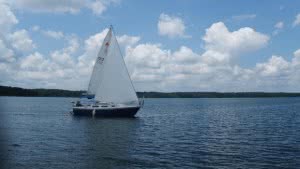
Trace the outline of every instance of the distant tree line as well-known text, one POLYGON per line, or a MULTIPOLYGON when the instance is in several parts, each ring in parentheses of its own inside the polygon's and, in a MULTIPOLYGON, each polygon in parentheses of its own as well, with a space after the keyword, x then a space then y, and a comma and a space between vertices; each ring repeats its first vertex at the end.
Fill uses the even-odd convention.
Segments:
POLYGON ((0 86, 0 96, 27 96, 46 97, 77 97, 81 96, 82 93, 84 93, 84 91, 74 91, 55 89, 25 89, 17 87, 0 86))
POLYGON ((300 97, 300 93, 292 93, 274 92, 270 93, 264 92, 224 92, 226 93, 220 92, 174 92, 170 93, 154 92, 139 92, 137 93, 139 97, 152 98, 245 98, 264 97, 300 97))
MULTIPOLYGON (((300 93, 294 93, 274 92, 224 92, 226 93, 220 92, 173 92, 169 93, 159 92, 137 92, 138 97, 153 98, 240 98, 263 97, 300 97, 300 93)), ((26 89, 17 87, 1 86, 0 87, 0 96, 19 96, 46 97, 80 97, 86 91, 75 91, 56 89, 26 89)))

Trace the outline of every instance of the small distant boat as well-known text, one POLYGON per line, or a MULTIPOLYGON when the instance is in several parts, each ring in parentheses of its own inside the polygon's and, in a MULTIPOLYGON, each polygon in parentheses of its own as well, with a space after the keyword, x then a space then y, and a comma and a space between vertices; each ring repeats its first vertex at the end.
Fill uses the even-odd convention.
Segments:
POLYGON ((112 117, 134 117, 143 104, 143 100, 139 100, 131 80, 124 60, 120 50, 119 45, 115 36, 113 32, 112 26, 111 26, 104 40, 94 65, 88 88, 87 92, 82 96, 86 99, 81 99, 73 105, 73 114, 76 116, 89 116, 112 117))

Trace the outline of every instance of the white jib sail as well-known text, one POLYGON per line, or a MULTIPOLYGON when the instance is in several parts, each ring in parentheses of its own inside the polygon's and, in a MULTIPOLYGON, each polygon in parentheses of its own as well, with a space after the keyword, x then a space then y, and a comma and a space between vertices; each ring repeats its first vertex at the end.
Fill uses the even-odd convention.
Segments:
POLYGON ((103 72, 103 67, 104 59, 105 59, 107 54, 107 50, 105 44, 109 43, 111 39, 112 31, 111 29, 110 29, 107 34, 103 41, 102 47, 101 48, 97 56, 93 69, 89 84, 87 93, 90 95, 95 95, 98 87, 99 87, 100 82, 102 78, 103 72))
POLYGON ((138 99, 132 83, 127 69, 122 55, 116 38, 110 28, 109 32, 111 37, 109 41, 103 44, 105 53, 107 54, 104 59, 103 64, 102 74, 99 86, 96 92, 95 98, 97 101, 108 102, 127 104, 131 103, 132 104, 138 105, 138 99))

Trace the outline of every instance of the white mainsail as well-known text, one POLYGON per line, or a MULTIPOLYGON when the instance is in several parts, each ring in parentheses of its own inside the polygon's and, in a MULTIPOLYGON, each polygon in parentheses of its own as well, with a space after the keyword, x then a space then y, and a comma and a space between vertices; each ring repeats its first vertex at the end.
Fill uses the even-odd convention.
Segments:
POLYGON ((103 72, 104 60, 107 54, 107 49, 105 44, 109 43, 111 39, 112 31, 110 28, 106 36, 103 41, 103 44, 97 56, 97 58, 94 65, 92 74, 90 80, 87 92, 88 95, 95 95, 98 87, 99 87, 100 82, 102 78, 103 72))
POLYGON ((101 49, 98 56, 99 59, 100 54, 103 59, 98 63, 98 59, 97 59, 93 73, 92 78, 96 78, 98 80, 91 79, 91 82, 96 83, 91 85, 91 94, 96 88, 95 96, 95 100, 103 102, 121 103, 125 104, 128 103, 132 103, 139 104, 137 96, 132 83, 127 69, 122 55, 118 44, 117 40, 112 31, 111 27, 104 41, 101 49))

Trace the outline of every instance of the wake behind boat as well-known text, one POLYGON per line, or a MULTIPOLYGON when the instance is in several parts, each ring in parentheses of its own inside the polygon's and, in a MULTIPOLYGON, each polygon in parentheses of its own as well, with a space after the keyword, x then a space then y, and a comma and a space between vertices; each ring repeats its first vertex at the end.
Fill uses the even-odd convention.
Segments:
POLYGON ((87 92, 82 99, 76 102, 73 106, 73 114, 76 116, 91 116, 114 117, 134 117, 137 112, 143 104, 143 100, 139 100, 131 80, 122 55, 119 46, 111 26, 104 40, 101 48, 96 59, 93 70, 90 80, 87 92))

